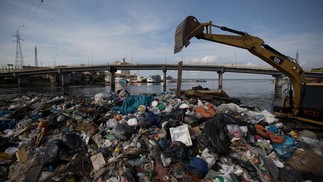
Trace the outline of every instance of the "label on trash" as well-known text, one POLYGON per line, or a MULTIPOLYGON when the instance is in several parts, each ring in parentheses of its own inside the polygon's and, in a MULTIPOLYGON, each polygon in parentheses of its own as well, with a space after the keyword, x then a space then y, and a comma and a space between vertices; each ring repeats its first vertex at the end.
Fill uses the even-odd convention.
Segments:
POLYGON ((192 146, 192 142, 188 128, 188 126, 186 125, 180 125, 182 126, 174 127, 173 127, 169 129, 170 131, 172 141, 178 141, 182 142, 187 146, 192 146))

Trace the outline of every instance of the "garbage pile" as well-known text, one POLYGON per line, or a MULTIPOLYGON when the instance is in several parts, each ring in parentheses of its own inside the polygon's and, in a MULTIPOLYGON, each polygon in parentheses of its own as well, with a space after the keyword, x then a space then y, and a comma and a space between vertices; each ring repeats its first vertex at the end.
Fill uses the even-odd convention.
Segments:
POLYGON ((111 182, 160 181, 212 181, 216 182, 237 181, 302 181, 306 180, 319 181, 323 172, 322 141, 312 132, 307 130, 295 131, 286 127, 268 111, 251 110, 232 103, 216 105, 205 101, 194 98, 176 97, 172 92, 167 92, 156 95, 132 95, 125 90, 115 93, 99 93, 92 97, 78 96, 62 96, 53 98, 41 96, 21 96, 13 99, 5 98, 1 100, 0 122, 1 132, 0 145, 1 149, 0 180, 17 181, 107 181, 111 182))

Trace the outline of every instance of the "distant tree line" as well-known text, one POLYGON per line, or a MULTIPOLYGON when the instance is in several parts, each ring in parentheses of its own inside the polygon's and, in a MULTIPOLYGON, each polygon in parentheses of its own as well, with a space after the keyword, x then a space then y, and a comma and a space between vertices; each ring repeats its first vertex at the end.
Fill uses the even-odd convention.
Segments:
POLYGON ((323 65, 322 67, 316 68, 312 68, 311 71, 314 72, 323 72, 323 65))

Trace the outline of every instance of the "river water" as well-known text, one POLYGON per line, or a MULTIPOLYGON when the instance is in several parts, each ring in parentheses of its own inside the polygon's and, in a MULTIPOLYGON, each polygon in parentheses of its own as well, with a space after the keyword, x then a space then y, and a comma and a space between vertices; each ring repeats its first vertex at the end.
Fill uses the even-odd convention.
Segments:
MULTIPOLYGON (((223 82, 223 90, 231 97, 237 98, 241 99, 242 104, 244 105, 257 107, 262 110, 267 109, 265 110, 272 111, 273 104, 281 103, 281 99, 274 99, 274 83, 269 79, 225 79, 223 82)), ((110 85, 90 85, 86 86, 77 86, 59 87, 55 86, 49 87, 33 87, 11 88, 0 88, 0 97, 14 97, 18 95, 28 95, 41 94, 47 96, 58 96, 67 93, 70 95, 78 95, 93 96, 97 93, 110 92, 110 85)), ((134 83, 122 84, 116 83, 116 90, 125 89, 131 94, 150 93, 154 93, 158 94, 163 92, 163 83, 156 84, 148 83, 134 83)), ((213 89, 217 89, 218 85, 217 80, 206 80, 206 82, 182 82, 182 89, 191 89, 191 88, 199 85, 205 88, 213 89)), ((167 83, 166 88, 166 92, 177 87, 177 83, 167 83)))

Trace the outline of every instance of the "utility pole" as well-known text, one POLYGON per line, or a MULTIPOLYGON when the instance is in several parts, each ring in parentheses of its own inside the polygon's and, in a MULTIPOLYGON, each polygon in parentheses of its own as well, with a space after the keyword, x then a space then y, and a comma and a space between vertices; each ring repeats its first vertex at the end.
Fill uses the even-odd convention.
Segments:
POLYGON ((35 45, 35 67, 38 67, 38 63, 37 54, 37 47, 35 45))
POLYGON ((236 66, 236 53, 234 53, 235 55, 235 68, 236 66))
POLYGON ((131 64, 133 64, 133 50, 131 50, 131 64))
POLYGON ((91 66, 93 66, 93 52, 91 52, 91 66))
POLYGON ((57 54, 53 57, 54 61, 54 67, 56 67, 56 58, 58 54, 57 54))
POLYGON ((16 37, 16 40, 14 40, 16 43, 16 53, 15 62, 15 66, 24 66, 23 56, 22 53, 20 41, 21 40, 23 41, 23 39, 21 39, 19 34, 19 29, 17 29, 17 31, 16 35, 11 36, 14 37, 16 37))

